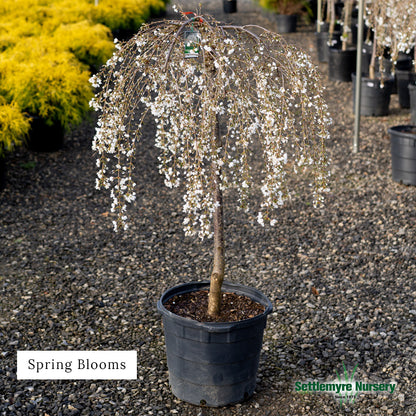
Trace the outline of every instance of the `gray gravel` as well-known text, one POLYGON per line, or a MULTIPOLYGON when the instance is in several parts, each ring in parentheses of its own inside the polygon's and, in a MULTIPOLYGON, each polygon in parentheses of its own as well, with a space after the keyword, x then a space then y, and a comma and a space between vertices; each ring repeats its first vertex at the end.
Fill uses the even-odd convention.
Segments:
MULTIPOLYGON (((181 195, 165 188, 156 168, 156 151, 152 146, 152 125, 148 126, 138 157, 138 203, 132 209, 132 223, 128 232, 116 236, 112 230, 108 196, 94 189, 95 165, 90 145, 94 130, 93 122, 87 122, 67 136, 64 149, 52 154, 29 153, 23 149, 8 157, 8 185, 0 196, 1 223, 0 408, 1 415, 243 415, 269 416, 298 415, 416 415, 416 247, 416 188, 393 183, 391 177, 388 126, 410 123, 409 111, 399 109, 397 96, 393 96, 390 117, 362 118, 361 153, 351 154, 353 117, 351 84, 328 82, 326 64, 320 64, 327 87, 327 97, 334 120, 331 141, 328 145, 332 160, 331 190, 324 209, 315 210, 307 204, 308 188, 300 185, 296 196, 281 209, 279 226, 273 229, 255 227, 253 219, 236 215, 233 194, 226 198, 226 233, 227 279, 259 288, 271 298, 275 309, 267 324, 255 396, 247 402, 223 409, 205 409, 189 405, 174 398, 169 390, 161 320, 155 306, 163 290, 182 282, 208 278, 211 264, 211 243, 184 238, 181 226, 181 195), (16 381, 16 350, 138 350, 138 381, 16 381), (392 395, 360 394, 354 404, 341 408, 338 401, 328 394, 301 394, 294 391, 294 381, 317 380, 335 380, 343 361, 349 370, 358 364, 355 380, 374 381, 396 380, 397 388, 392 395)), ((238 0, 239 12, 235 15, 223 16, 221 1, 203 2, 204 9, 222 20, 229 19, 239 23, 257 23, 276 29, 273 21, 248 0, 238 0)), ((312 26, 302 26, 298 33, 287 35, 287 39, 303 47, 317 60, 312 26)))

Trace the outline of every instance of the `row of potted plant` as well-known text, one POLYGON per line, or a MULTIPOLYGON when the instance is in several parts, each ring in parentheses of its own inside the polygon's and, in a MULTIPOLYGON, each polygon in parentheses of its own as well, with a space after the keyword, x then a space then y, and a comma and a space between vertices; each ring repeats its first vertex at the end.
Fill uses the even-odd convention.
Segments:
MULTIPOLYGON (((416 34, 415 25, 415 4, 411 1, 392 1, 378 2, 369 1, 365 3, 365 36, 363 50, 363 64, 362 71, 365 76, 365 82, 372 86, 377 85, 382 87, 385 96, 387 91, 392 91, 391 75, 395 73, 397 81, 400 105, 404 108, 410 108, 408 81, 414 81, 414 64, 412 64, 416 34)), ((338 81, 351 81, 356 68, 356 36, 352 36, 357 32, 357 0, 344 0, 342 9, 342 15, 336 15, 335 0, 323 1, 324 9, 322 15, 326 17, 325 21, 318 22, 317 41, 318 57, 321 62, 328 62, 328 74, 330 79, 338 81)), ((386 110, 384 106, 381 114, 369 114, 363 115, 386 115, 386 110)))
MULTIPOLYGON (((373 52, 382 68, 384 58, 387 52, 391 63, 392 71, 395 75, 399 97, 399 103, 402 108, 410 108, 410 92, 412 92, 414 102, 416 84, 416 57, 415 53, 416 39, 416 3, 411 0, 389 0, 380 4, 368 3, 367 8, 367 21, 374 33, 373 52)), ((416 121, 413 116, 412 124, 390 127, 389 132, 391 139, 392 171, 393 180, 408 185, 416 185, 416 121)), ((370 66, 370 76, 376 67, 373 60, 370 66)), ((380 78, 382 83, 384 76, 381 70, 380 78)), ((416 106, 412 112, 416 111, 416 106)))
POLYGON ((13 130, 9 124, 0 123, 0 157, 15 146, 22 144, 24 138, 30 134, 32 146, 38 150, 54 150, 61 145, 65 129, 80 122, 89 111, 89 102, 93 95, 93 91, 88 81, 92 73, 96 72, 112 54, 114 47, 113 39, 114 33, 129 30, 136 31, 151 14, 160 13, 165 7, 165 0, 100 0, 97 6, 86 0, 51 0, 47 1, 31 0, 3 0, 0 5, 0 96, 1 100, 0 118, 4 119, 13 116, 13 130), (36 137, 45 137, 45 132, 52 128, 52 136, 49 142, 37 143, 36 137))
MULTIPOLYGON (((383 116, 388 114, 391 94, 397 91, 399 98, 399 103, 402 108, 411 108, 411 94, 415 106, 412 110, 412 123, 416 125, 416 77, 415 73, 416 13, 416 4, 411 0, 387 0, 383 1, 366 1, 364 11, 365 28, 362 55, 361 99, 360 116, 383 116)), ((317 41, 318 57, 321 62, 328 62, 328 78, 335 81, 353 81, 354 102, 355 104, 356 59, 357 49, 352 28, 357 25, 357 2, 353 0, 344 0, 341 15, 337 16, 335 9, 335 0, 323 2, 324 9, 322 14, 326 21, 318 22, 317 41)), ((393 179, 398 182, 416 185, 416 160, 415 143, 412 136, 416 129, 410 126, 397 126, 389 130, 391 137, 393 179)))

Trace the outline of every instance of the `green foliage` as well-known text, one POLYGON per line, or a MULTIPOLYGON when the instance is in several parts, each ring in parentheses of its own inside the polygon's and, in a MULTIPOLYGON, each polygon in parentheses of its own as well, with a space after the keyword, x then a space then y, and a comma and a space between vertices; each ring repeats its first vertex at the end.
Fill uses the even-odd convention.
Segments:
POLYGON ((30 128, 30 123, 28 118, 23 114, 15 103, 7 104, 4 98, 0 96, 0 157, 4 156, 5 151, 13 150, 14 147, 21 145, 30 128))
POLYGON ((23 169, 27 170, 31 170, 35 168, 36 166, 36 162, 34 161, 30 161, 26 162, 22 162, 20 165, 23 169))

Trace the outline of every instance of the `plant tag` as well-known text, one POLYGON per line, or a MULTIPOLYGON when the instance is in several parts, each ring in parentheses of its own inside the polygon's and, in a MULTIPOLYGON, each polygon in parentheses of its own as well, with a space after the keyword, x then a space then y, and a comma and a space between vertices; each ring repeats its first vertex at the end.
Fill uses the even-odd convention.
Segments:
POLYGON ((185 31, 184 34, 184 39, 185 47, 184 51, 185 55, 185 58, 195 58, 199 56, 200 48, 200 41, 201 37, 199 32, 195 30, 191 30, 189 31, 185 31))

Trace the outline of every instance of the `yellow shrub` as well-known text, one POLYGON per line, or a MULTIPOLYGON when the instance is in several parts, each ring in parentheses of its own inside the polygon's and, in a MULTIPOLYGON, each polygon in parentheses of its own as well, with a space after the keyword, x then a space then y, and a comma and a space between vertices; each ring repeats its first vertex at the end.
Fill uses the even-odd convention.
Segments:
POLYGON ((27 13, 36 8, 41 4, 46 3, 39 0, 2 0, 0 3, 0 16, 6 17, 27 15, 27 13))
POLYGON ((80 20, 91 19, 91 10, 94 4, 89 0, 1 0, 0 9, 0 21, 7 21, 19 19, 21 23, 33 23, 41 25, 45 32, 51 32, 64 23, 74 23, 80 20))
POLYGON ((79 124, 89 109, 89 101, 92 96, 92 91, 88 81, 90 73, 84 69, 71 53, 60 50, 59 47, 54 46, 50 39, 37 38, 25 40, 2 54, 0 61, 0 92, 10 101, 16 102, 22 110, 30 114, 39 116, 45 119, 48 124, 53 124, 57 122, 66 127, 72 124, 79 124))
POLYGON ((20 18, 16 18, 5 21, 0 21, 0 52, 5 50, 15 45, 23 38, 35 36, 39 36, 42 30, 41 26, 35 22, 27 22, 20 18))
POLYGON ((43 22, 43 29, 44 33, 51 33, 63 24, 76 23, 80 21, 89 20, 91 21, 93 4, 93 0, 85 1, 87 0, 49 0, 48 9, 49 18, 43 22))
POLYGON ((97 69, 111 57, 114 49, 114 44, 112 40, 111 31, 106 27, 100 24, 93 25, 89 22, 84 20, 76 23, 62 25, 53 33, 53 38, 57 45, 73 53, 81 62, 86 64, 91 68, 97 69))
POLYGON ((120 29, 126 29, 137 30, 150 16, 150 9, 148 3, 142 0, 99 0, 99 4, 93 10, 93 16, 94 20, 107 26, 113 31, 120 29))
POLYGON ((141 0, 146 6, 147 8, 148 6, 152 15, 156 15, 165 10, 166 8, 166 4, 169 2, 165 0, 141 0))
POLYGON ((92 89, 88 81, 90 75, 86 65, 96 69, 111 56, 114 47, 109 30, 126 29, 137 30, 151 15, 165 9, 166 0, 99 0, 99 5, 94 7, 94 0, 0 0, 0 97, 5 97, 8 104, 1 102, 0 153, 5 149, 9 149, 11 143, 20 143, 20 137, 27 131, 29 122, 21 113, 25 112, 42 117, 50 124, 58 122, 65 127, 79 123, 89 110, 89 102, 92 97, 92 89))
POLYGON ((11 104, 7 104, 4 98, 0 96, 0 157, 4 156, 4 152, 13 150, 14 147, 22 144, 23 140, 28 133, 30 126, 29 119, 23 114, 15 103, 11 104))

